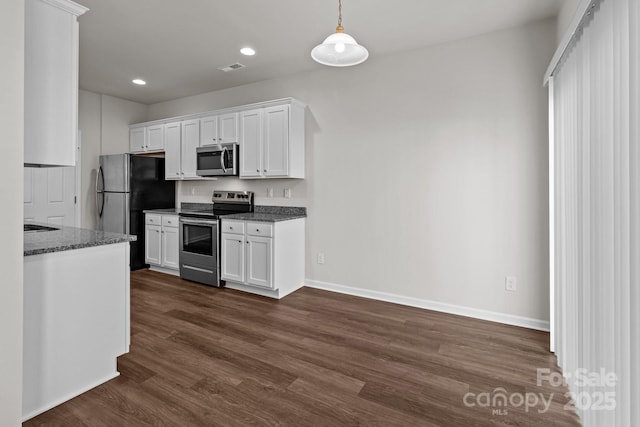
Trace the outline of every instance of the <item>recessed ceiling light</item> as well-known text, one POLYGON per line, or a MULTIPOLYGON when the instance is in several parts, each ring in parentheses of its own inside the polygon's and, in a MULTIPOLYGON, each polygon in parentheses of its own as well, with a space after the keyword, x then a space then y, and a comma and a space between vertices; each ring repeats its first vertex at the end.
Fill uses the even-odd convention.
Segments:
POLYGON ((249 47, 245 47, 240 50, 240 51, 243 55, 250 56, 252 56, 256 54, 255 50, 249 47))
POLYGON ((133 83, 137 85, 146 85, 146 81, 145 81, 141 79, 133 79, 132 82, 133 83))

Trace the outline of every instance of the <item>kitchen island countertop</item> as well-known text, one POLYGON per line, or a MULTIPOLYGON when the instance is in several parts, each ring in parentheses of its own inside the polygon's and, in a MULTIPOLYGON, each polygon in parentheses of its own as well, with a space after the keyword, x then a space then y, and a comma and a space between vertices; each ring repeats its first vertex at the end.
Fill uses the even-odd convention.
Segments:
POLYGON ((28 232, 24 232, 24 256, 28 256, 49 253, 113 244, 133 241, 137 240, 136 236, 123 234, 106 232, 66 226, 53 226, 60 229, 52 231, 28 232))

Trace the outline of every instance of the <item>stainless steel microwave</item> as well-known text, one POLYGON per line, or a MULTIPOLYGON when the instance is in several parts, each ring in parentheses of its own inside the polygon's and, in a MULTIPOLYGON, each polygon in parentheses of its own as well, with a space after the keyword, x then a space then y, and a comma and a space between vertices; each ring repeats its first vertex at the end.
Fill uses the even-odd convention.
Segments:
POLYGON ((232 143, 227 144, 218 144, 196 148, 197 160, 197 175, 202 177, 221 176, 237 176, 239 172, 238 153, 238 144, 232 143))

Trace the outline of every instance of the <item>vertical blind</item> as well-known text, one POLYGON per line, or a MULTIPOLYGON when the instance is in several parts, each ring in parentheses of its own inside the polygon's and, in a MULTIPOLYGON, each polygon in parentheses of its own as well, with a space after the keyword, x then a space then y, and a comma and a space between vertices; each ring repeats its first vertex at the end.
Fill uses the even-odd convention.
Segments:
POLYGON ((562 368, 584 426, 640 426, 640 128, 640 34, 640 0, 601 0, 593 4, 550 79, 550 137, 551 221, 552 347, 562 368), (603 380, 603 375, 616 375, 615 384, 580 380, 580 376, 603 380))

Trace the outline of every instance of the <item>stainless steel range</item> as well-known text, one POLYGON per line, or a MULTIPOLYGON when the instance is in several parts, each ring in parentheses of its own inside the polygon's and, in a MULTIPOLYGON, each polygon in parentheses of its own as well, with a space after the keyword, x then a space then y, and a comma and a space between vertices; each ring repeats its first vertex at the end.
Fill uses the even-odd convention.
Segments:
POLYGON ((180 266, 180 276, 185 279, 217 287, 221 286, 220 275, 220 255, 219 218, 224 215, 239 213, 253 212, 254 206, 253 193, 246 191, 239 192, 233 191, 214 191, 212 197, 213 206, 205 209, 180 209, 180 226, 179 230, 180 240, 179 262, 180 266))

